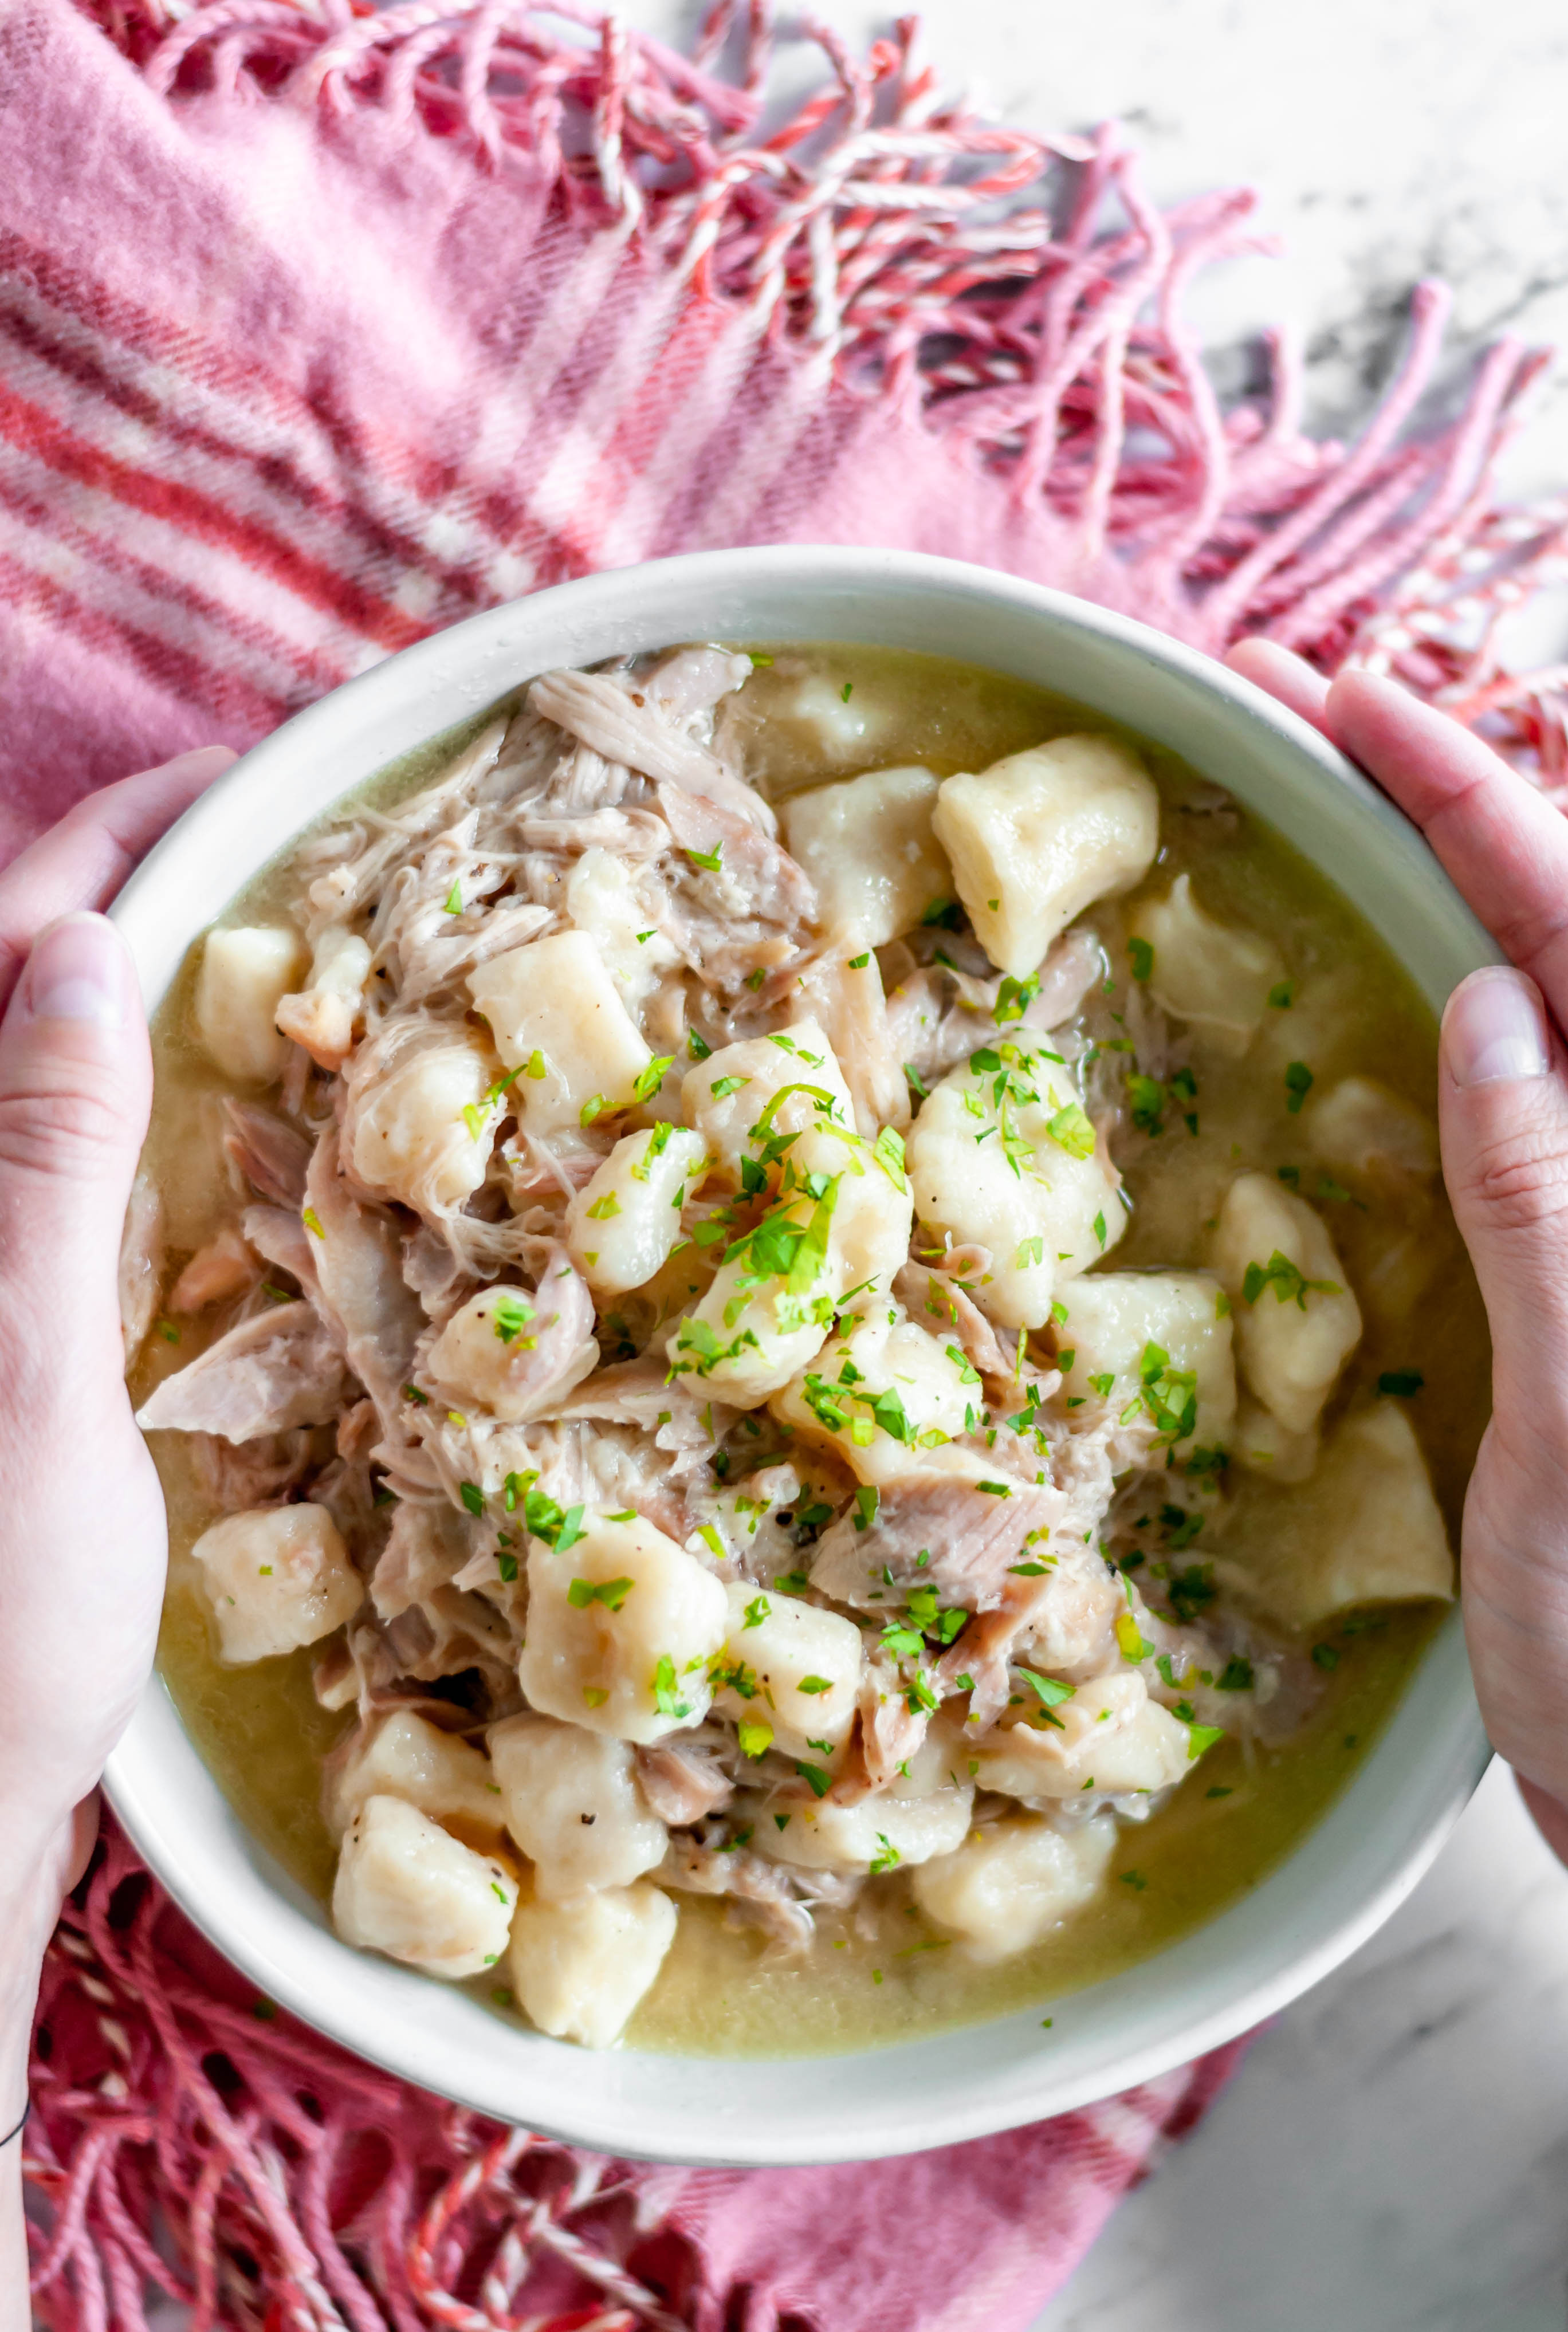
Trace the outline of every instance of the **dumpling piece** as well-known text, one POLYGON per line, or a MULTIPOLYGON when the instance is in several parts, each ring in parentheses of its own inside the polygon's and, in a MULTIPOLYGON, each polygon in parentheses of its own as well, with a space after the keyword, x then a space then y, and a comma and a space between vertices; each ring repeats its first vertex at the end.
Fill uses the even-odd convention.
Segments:
POLYGON ((727 1633, 729 1613, 723 1584, 700 1562, 644 1519, 615 1520, 601 1514, 590 1516, 581 1536, 561 1552, 536 1539, 530 1549, 527 1638, 518 1668, 522 1691, 533 1709, 631 1742, 648 1743, 702 1719, 712 1696, 706 1670, 727 1633))
POLYGON ((817 1126, 855 1129, 855 1112, 847 1086, 824 1032, 815 1021, 807 1018, 777 1033, 725 1047, 687 1072, 682 1085, 683 1114, 701 1136, 720 1180, 733 1190, 741 1185, 742 1160, 758 1152, 751 1129, 760 1123, 776 1135, 798 1134, 817 1126))
POLYGON ((863 1663, 861 1631, 848 1619, 771 1589, 760 1592, 752 1582, 728 1585, 729 1632, 712 1666, 715 1708, 741 1726, 741 1747, 749 1756, 760 1756, 770 1746, 798 1760, 830 1754, 843 1744, 853 1725, 863 1663))
POLYGON ((1452 1598, 1453 1563, 1445 1527, 1414 1430, 1398 1400, 1386 1400, 1346 1419, 1330 1438, 1311 1477, 1280 1494, 1260 1482, 1243 1486, 1226 1536, 1239 1552, 1224 1564, 1228 1583, 1263 1614, 1293 1630, 1308 1630, 1349 1609, 1366 1604, 1452 1598))
POLYGON ((662 1268, 682 1236, 682 1208, 701 1177, 706 1155, 703 1136, 664 1120, 653 1127, 621 1138, 572 1202, 568 1213, 567 1243, 574 1260, 596 1293, 612 1295, 645 1285, 662 1268))
POLYGON ((973 1790, 951 1784, 904 1799, 890 1790, 845 1806, 831 1802, 771 1801, 768 1816, 756 1823, 751 1847, 766 1859, 808 1868, 884 1872, 904 1865, 915 1866, 957 1848, 970 1827, 973 1790))
MULTIPOLYGON (((774 1414, 801 1435, 831 1448, 862 1483, 879 1483, 943 1469, 942 1444, 961 1435, 983 1405, 982 1381, 954 1341, 941 1343, 894 1307, 894 1321, 881 1306, 829 1341, 816 1367, 803 1370, 770 1403, 774 1414)), ((971 1479, 980 1469, 967 1453, 953 1453, 971 1479)))
POLYGON ((208 1055, 224 1075, 242 1083, 269 1084, 281 1075, 288 1056, 288 1043, 274 1024, 282 999, 296 986, 306 960, 301 941, 292 930, 272 926, 242 926, 215 929, 206 935, 194 996, 196 1030, 208 1055))
POLYGON ((371 1796, 390 1796, 402 1800, 483 1850, 494 1848, 504 1824, 502 1795, 484 1754, 458 1735, 442 1731, 412 1709, 386 1712, 360 1728, 328 1765, 322 1804, 329 1829, 339 1839, 371 1796))
POLYGON ((542 1139, 581 1125, 584 1113, 626 1108, 642 1096, 638 1086, 654 1056, 632 1019, 594 940, 584 931, 571 929, 494 956, 469 975, 467 984, 476 1009, 490 1024, 497 1051, 509 1070, 522 1069, 508 1094, 527 1132, 542 1139))
POLYGON ((1317 1463, 1320 1436, 1316 1424, 1302 1433, 1291 1431, 1272 1413, 1248 1396, 1239 1400, 1234 1426, 1228 1440, 1229 1454, 1236 1465, 1278 1483, 1294 1484, 1305 1480, 1317 1463))
POLYGON ((1303 1115, 1303 1130, 1315 1155, 1356 1184, 1409 1177, 1425 1180, 1438 1172, 1439 1162, 1437 1130, 1420 1110, 1374 1079, 1351 1075, 1309 1101, 1303 1115))
POLYGON ((1230 1300, 1214 1277, 1197 1273, 1135 1272, 1086 1275, 1073 1280, 1059 1300, 1067 1316, 1056 1326, 1067 1396, 1084 1402, 1104 1399, 1119 1414, 1136 1402, 1179 1457, 1195 1448, 1227 1448, 1237 1406, 1230 1300))
POLYGON ((596 845, 581 852, 566 885, 566 908, 573 925, 591 938, 628 1011, 636 1018, 653 997, 663 978, 680 963, 679 952, 659 929, 650 929, 648 910, 638 894, 634 868, 609 850, 596 845))
POLYGON ((492 1726, 488 1742, 509 1831, 534 1867, 536 1893, 559 1897, 600 1888, 626 1886, 662 1861, 669 1837, 664 1824, 650 1812, 636 1784, 633 1751, 626 1742, 539 1714, 521 1714, 492 1726))
POLYGON ((980 773, 954 775, 942 784, 932 819, 932 832, 951 863, 957 892, 988 956, 1005 972, 1021 980, 1037 969, 1053 941, 1085 906, 1132 889, 1146 874, 1158 848, 1159 798, 1138 755, 1108 735, 1065 736, 1007 758, 980 773))
POLYGON ((364 939, 334 924, 324 932, 314 949, 308 984, 301 991, 283 996, 276 1010, 278 1030, 303 1047, 321 1068, 339 1070, 351 1049, 373 960, 371 949, 364 939))
POLYGON ((626 1888, 607 1888, 560 1899, 535 1897, 520 1904, 512 1926, 509 1966, 516 1998, 540 2032, 597 2049, 611 2047, 652 1984, 674 1936, 678 1914, 667 1895, 644 1880, 626 1888))
POLYGON ((1148 993, 1167 1013, 1195 1027, 1216 1049, 1236 1056, 1244 1053, 1268 1009, 1270 995, 1285 979, 1285 962, 1273 943, 1258 934, 1222 923, 1207 914, 1192 896, 1190 876, 1182 873, 1163 897, 1141 900, 1128 917, 1129 936, 1143 941, 1152 955, 1147 979, 1148 993))
POLYGON ((344 1840, 332 1895, 333 1926, 345 1943, 381 1952, 434 1975, 459 1982, 495 1965, 506 1950, 518 1892, 515 1880, 502 1861, 473 1851, 416 1807, 394 1795, 371 1795, 355 1815, 344 1840))
POLYGON ((1223 1200, 1211 1248, 1212 1262, 1233 1306, 1237 1352, 1243 1378, 1257 1399, 1290 1432, 1305 1433, 1314 1426, 1345 1360, 1362 1335, 1361 1314, 1326 1227, 1311 1205, 1263 1173, 1238 1176, 1223 1200))
POLYGON ((789 850, 817 888, 820 920, 830 934, 849 948, 874 949, 919 924, 927 910, 952 895, 952 876, 945 855, 933 836, 932 820, 941 781, 927 768, 909 765, 872 772, 794 796, 783 809, 783 824, 789 850))
POLYGON ((968 1751, 977 1786, 1022 1799, 1070 1799, 1091 1789, 1098 1792, 1158 1792, 1182 1782, 1191 1763, 1191 1737, 1186 1725, 1150 1696, 1143 1677, 1135 1669, 1120 1669, 1077 1686, 1034 1723, 1027 1717, 981 1736, 968 1751))
POLYGON ((1115 1842, 1115 1823, 1108 1815, 1099 1815, 1068 1831, 1056 1829, 1048 1819, 1021 1816, 986 1825, 971 1833, 956 1850, 927 1863, 915 1872, 913 1884, 916 1903, 930 1918, 964 1942, 970 1960, 990 1964, 1024 1951, 1094 1898, 1104 1879, 1115 1842))
POLYGON ((205 1596, 215 1620, 223 1663, 235 1666, 275 1657, 317 1641, 352 1618, 363 1598, 364 1587, 331 1515, 322 1505, 300 1503, 235 1513, 215 1523, 197 1539, 191 1550, 205 1596))
POLYGON ((376 1197, 401 1201, 427 1215, 461 1206, 483 1183, 493 1142, 496 1116, 484 1105, 492 1080, 491 1066, 476 1045, 459 1037, 421 1044, 391 1059, 382 1074, 368 1058, 371 1047, 358 1054, 352 1071, 349 1139, 354 1173, 376 1197))
POLYGON ((1037 1328, 1047 1324, 1057 1283, 1081 1273, 1117 1244, 1126 1228, 1127 1213, 1120 1199, 1121 1179, 1068 1081, 1042 1054, 1009 1045, 1009 1060, 995 1047, 982 1047, 932 1090, 920 1109, 907 1142, 907 1163, 919 1221, 957 1243, 982 1245, 991 1254, 990 1274, 972 1291, 979 1306, 1003 1326, 1037 1328))
POLYGON ((531 1293, 499 1284, 482 1288, 458 1309, 432 1344, 424 1372, 469 1404, 507 1422, 521 1422, 545 1412, 562 1399, 595 1366, 599 1350, 592 1335, 594 1311, 584 1282, 570 1269, 547 1269, 531 1293))

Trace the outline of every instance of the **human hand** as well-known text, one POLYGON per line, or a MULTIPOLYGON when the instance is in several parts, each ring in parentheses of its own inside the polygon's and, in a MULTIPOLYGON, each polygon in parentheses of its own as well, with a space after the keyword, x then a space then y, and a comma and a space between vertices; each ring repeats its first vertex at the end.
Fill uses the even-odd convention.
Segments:
POLYGON ((1487 1305, 1493 1346, 1493 1415, 1479 1450, 1466 1504, 1460 1574, 1467 1639, 1480 1706, 1492 1743, 1517 1773, 1523 1795, 1549 1844, 1568 1862, 1568 821, 1480 741, 1391 682, 1353 671, 1329 684, 1297 658, 1265 641, 1244 642, 1229 654, 1229 665, 1297 711, 1362 766, 1420 828, 1462 895, 1517 969, 1486 968, 1461 981, 1444 1009, 1439 1059, 1439 1113, 1444 1180, 1487 1305))
POLYGON ((132 1711, 151 1662, 165 1572, 165 1520, 158 1483, 126 1396, 116 1287, 122 1220, 149 1109, 150 1056, 134 973, 121 938, 100 913, 150 845, 234 757, 226 748, 205 748, 91 796, 0 874, 0 2136, 19 2112, 32 1989, 62 1893, 83 1868, 95 1827, 94 1789, 104 1761, 132 1711))

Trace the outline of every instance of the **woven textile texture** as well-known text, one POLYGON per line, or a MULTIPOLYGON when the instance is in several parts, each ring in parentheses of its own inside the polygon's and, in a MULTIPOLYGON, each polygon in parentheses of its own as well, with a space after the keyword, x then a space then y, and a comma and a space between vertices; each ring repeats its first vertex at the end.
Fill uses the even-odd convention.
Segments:
MULTIPOLYGON (((790 109, 769 108, 770 10, 722 0, 687 60, 574 0, 407 0, 384 9, 282 0, 9 0, 0 22, 0 859, 94 785, 214 737, 243 745, 376 659, 472 611, 568 576, 682 550, 770 540, 870 543, 961 555, 1085 594, 1212 649, 1262 630, 1333 667, 1353 658, 1390 669, 1494 735, 1548 791, 1568 783, 1563 671, 1511 672, 1504 618, 1564 566, 1568 508, 1496 509, 1487 474, 1540 357, 1504 342, 1453 396, 1438 378, 1445 294, 1417 289, 1404 362, 1356 444, 1317 443, 1301 425, 1301 359, 1285 335, 1262 348, 1253 390, 1221 406, 1182 311, 1196 270, 1258 244, 1245 192, 1155 208, 1119 133, 1039 139, 945 101, 906 21, 861 59, 818 26, 819 82, 790 109)), ((168 1906, 113 1829, 46 1966, 27 2145, 40 2317, 64 2332, 143 2332, 148 2291, 185 2299, 196 2325, 303 2332, 540 2327, 540 2332, 1016 2332, 1070 2271, 1120 2194, 1204 2108, 1234 2050, 1100 2107, 1004 2138, 854 2172, 741 2174, 620 2166, 480 2123, 358 2064, 255 2000, 168 1906)))

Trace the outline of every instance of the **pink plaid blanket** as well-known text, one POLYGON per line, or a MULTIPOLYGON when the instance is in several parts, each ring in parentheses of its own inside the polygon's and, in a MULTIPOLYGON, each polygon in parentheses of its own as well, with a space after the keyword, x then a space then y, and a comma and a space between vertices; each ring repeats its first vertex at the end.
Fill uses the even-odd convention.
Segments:
MULTIPOLYGON (((1182 315, 1184 288, 1203 263, 1257 245, 1245 192, 1156 209, 1119 134, 1038 139, 944 101, 905 22, 862 60, 817 25, 823 83, 789 112, 768 113, 769 0, 721 0, 687 60, 574 0, 403 0, 375 14, 359 1, 12 0, 0 18, 0 857, 93 785, 215 736, 242 745, 378 657, 475 609, 569 575, 684 549, 759 541, 876 542, 979 559, 1101 599, 1213 649, 1259 629, 1332 664, 1376 663, 1486 727, 1551 791, 1567 776, 1562 671, 1511 673, 1499 623, 1563 559, 1568 513, 1494 509, 1488 465, 1539 357, 1504 342, 1441 426, 1410 431, 1436 366, 1445 297, 1420 287, 1404 363, 1359 442, 1346 449, 1303 433, 1297 354, 1272 339, 1257 390, 1221 410, 1182 315)), ((1099 2107, 1003 2138, 853 2173, 631 2170, 474 2122, 361 2067, 255 2002, 184 1926, 115 1837, 55 1942, 44 1983, 26 2162, 39 2213, 37 2306, 60 2332, 142 2332, 148 2288, 191 2300, 195 2325, 363 2332, 548 2326, 551 2332, 1017 2332, 1066 2276, 1158 2145, 1200 2113, 1235 2052, 1099 2107)))

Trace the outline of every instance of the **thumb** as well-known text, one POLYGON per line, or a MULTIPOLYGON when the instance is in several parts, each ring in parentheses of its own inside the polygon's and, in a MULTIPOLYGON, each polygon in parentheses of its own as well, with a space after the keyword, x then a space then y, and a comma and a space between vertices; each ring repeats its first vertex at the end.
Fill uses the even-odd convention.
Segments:
POLYGON ((1568 1386, 1568 1068, 1535 981, 1511 967, 1494 966, 1471 973, 1450 996, 1442 1025, 1440 1095, 1443 1162, 1450 1199, 1486 1302, 1494 1348, 1496 1415, 1527 1432, 1549 1429, 1558 1448, 1566 1439, 1559 1416, 1568 1386))
POLYGON ((114 1326, 117 1265, 123 1219, 150 1104, 150 1062, 137 981, 123 940, 102 915, 81 913, 52 923, 36 940, 0 1024, 0 1300, 33 1347, 45 1343, 40 1323, 61 1318, 62 1302, 71 1305, 76 1329, 93 1336, 114 1326))

